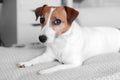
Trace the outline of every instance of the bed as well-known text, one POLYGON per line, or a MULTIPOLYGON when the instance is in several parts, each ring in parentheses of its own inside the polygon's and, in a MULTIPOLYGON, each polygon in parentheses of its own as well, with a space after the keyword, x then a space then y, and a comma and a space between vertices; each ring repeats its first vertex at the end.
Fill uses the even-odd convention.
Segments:
POLYGON ((69 69, 56 72, 52 74, 41 75, 37 75, 36 72, 39 70, 45 69, 59 64, 58 62, 53 62, 49 63, 39 64, 35 65, 35 66, 23 68, 19 68, 15 65, 19 62, 20 62, 24 61, 29 60, 37 56, 42 54, 43 51, 44 53, 45 47, 40 45, 41 44, 30 44, 28 45, 23 46, 25 47, 17 46, 16 48, 16 46, 8 48, 4 47, 0 47, 0 80, 120 80, 120 54, 118 53, 112 53, 101 55, 97 55, 99 56, 92 57, 86 60, 83 64, 83 65, 73 69, 69 69))
MULTIPOLYGON (((59 64, 58 62, 46 63, 42 64, 38 64, 34 66, 30 67, 23 68, 19 68, 16 66, 18 62, 21 62, 29 60, 33 58, 42 54, 43 51, 44 53, 45 47, 40 45, 41 44, 28 44, 26 45, 16 45, 12 47, 7 48, 5 47, 0 47, 0 80, 120 80, 120 53, 111 53, 102 55, 98 55, 94 57, 92 57, 86 60, 83 64, 83 65, 73 69, 69 69, 56 72, 52 74, 41 75, 37 75, 36 72, 39 70, 45 69, 59 64)), ((79 23, 84 26, 100 26, 98 25, 119 26, 120 24, 120 10, 119 6, 118 8, 112 7, 114 8, 92 8, 78 9, 80 12, 80 14, 78 18, 79 19, 79 23), (104 22, 102 18, 106 18, 104 20, 104 22), (104 16, 101 15, 105 14, 104 15, 104 16), (107 15, 108 14, 110 15, 107 15)))

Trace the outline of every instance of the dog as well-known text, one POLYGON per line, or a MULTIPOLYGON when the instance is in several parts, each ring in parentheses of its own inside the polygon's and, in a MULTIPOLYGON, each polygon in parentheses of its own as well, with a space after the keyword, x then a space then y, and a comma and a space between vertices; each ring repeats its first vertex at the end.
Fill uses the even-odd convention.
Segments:
POLYGON ((100 27, 82 27, 75 22, 75 20, 79 14, 80 13, 76 10, 70 7, 66 6, 53 6, 43 5, 43 6, 38 8, 35 10, 36 20, 39 18, 41 27, 41 32, 39 38, 41 44, 46 46, 46 51, 41 55, 29 61, 23 62, 18 63, 18 66, 21 68, 32 66, 39 63, 51 62, 55 60, 57 60, 62 64, 60 64, 48 69, 38 71, 39 74, 46 74, 55 72, 61 70, 75 68, 81 65, 87 59, 91 57, 99 54, 115 52, 119 52, 120 48, 120 30, 116 28, 110 27, 104 27, 106 26, 100 27))

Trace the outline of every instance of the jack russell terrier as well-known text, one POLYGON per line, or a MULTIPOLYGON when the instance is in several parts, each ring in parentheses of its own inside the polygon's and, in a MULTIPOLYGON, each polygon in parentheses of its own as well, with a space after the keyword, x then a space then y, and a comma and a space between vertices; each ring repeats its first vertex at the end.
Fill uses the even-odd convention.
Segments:
POLYGON ((108 27, 82 27, 79 25, 74 21, 77 17, 79 13, 78 11, 72 8, 66 6, 60 7, 43 5, 43 6, 36 9, 35 11, 36 17, 36 21, 39 17, 41 26, 41 32, 39 38, 41 44, 46 45, 46 50, 42 55, 35 58, 31 60, 26 62, 22 62, 17 65, 21 68, 23 68, 28 66, 32 66, 39 63, 51 62, 55 60, 58 60, 61 64, 58 65, 48 69, 42 70, 37 73, 42 74, 52 73, 61 70, 65 69, 69 69, 77 67, 81 65, 82 65, 83 61, 93 56, 104 53, 119 52, 120 46, 120 30, 116 28, 108 27))

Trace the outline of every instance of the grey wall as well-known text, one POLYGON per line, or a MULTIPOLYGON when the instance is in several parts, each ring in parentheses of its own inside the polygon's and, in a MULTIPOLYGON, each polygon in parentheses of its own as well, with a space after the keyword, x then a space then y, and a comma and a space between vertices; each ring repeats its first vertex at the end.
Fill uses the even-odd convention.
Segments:
MULTIPOLYGON (((1 15, 2 11, 1 13, 2 9, 2 4, 0 2, 0 34, 1 32, 1 23, 2 25, 1 20, 1 15)), ((0 37, 1 37, 1 36, 0 35, 0 37)))
POLYGON ((0 19, 1 17, 1 12, 2 4, 0 2, 0 19))
POLYGON ((2 22, 1 33, 2 37, 1 35, 3 41, 5 42, 3 43, 8 44, 5 46, 9 46, 11 44, 16 43, 17 39, 16 41, 17 38, 15 37, 17 37, 16 26, 16 19, 17 21, 16 17, 16 13, 17 15, 16 10, 16 0, 10 0, 12 1, 6 0, 4 0, 2 8, 2 22), (6 38, 7 36, 7 40, 6 38))

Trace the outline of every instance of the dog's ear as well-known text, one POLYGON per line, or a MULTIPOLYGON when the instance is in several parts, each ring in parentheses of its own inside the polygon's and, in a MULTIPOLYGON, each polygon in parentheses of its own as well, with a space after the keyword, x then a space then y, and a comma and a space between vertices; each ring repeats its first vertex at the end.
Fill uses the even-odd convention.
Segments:
POLYGON ((72 23, 77 17, 79 13, 78 11, 72 8, 65 6, 64 5, 65 12, 66 10, 67 17, 67 21, 70 26, 72 23))
POLYGON ((42 13, 43 9, 47 6, 46 4, 41 7, 37 8, 36 8, 35 12, 36 18, 37 21, 38 17, 42 15, 42 13))

